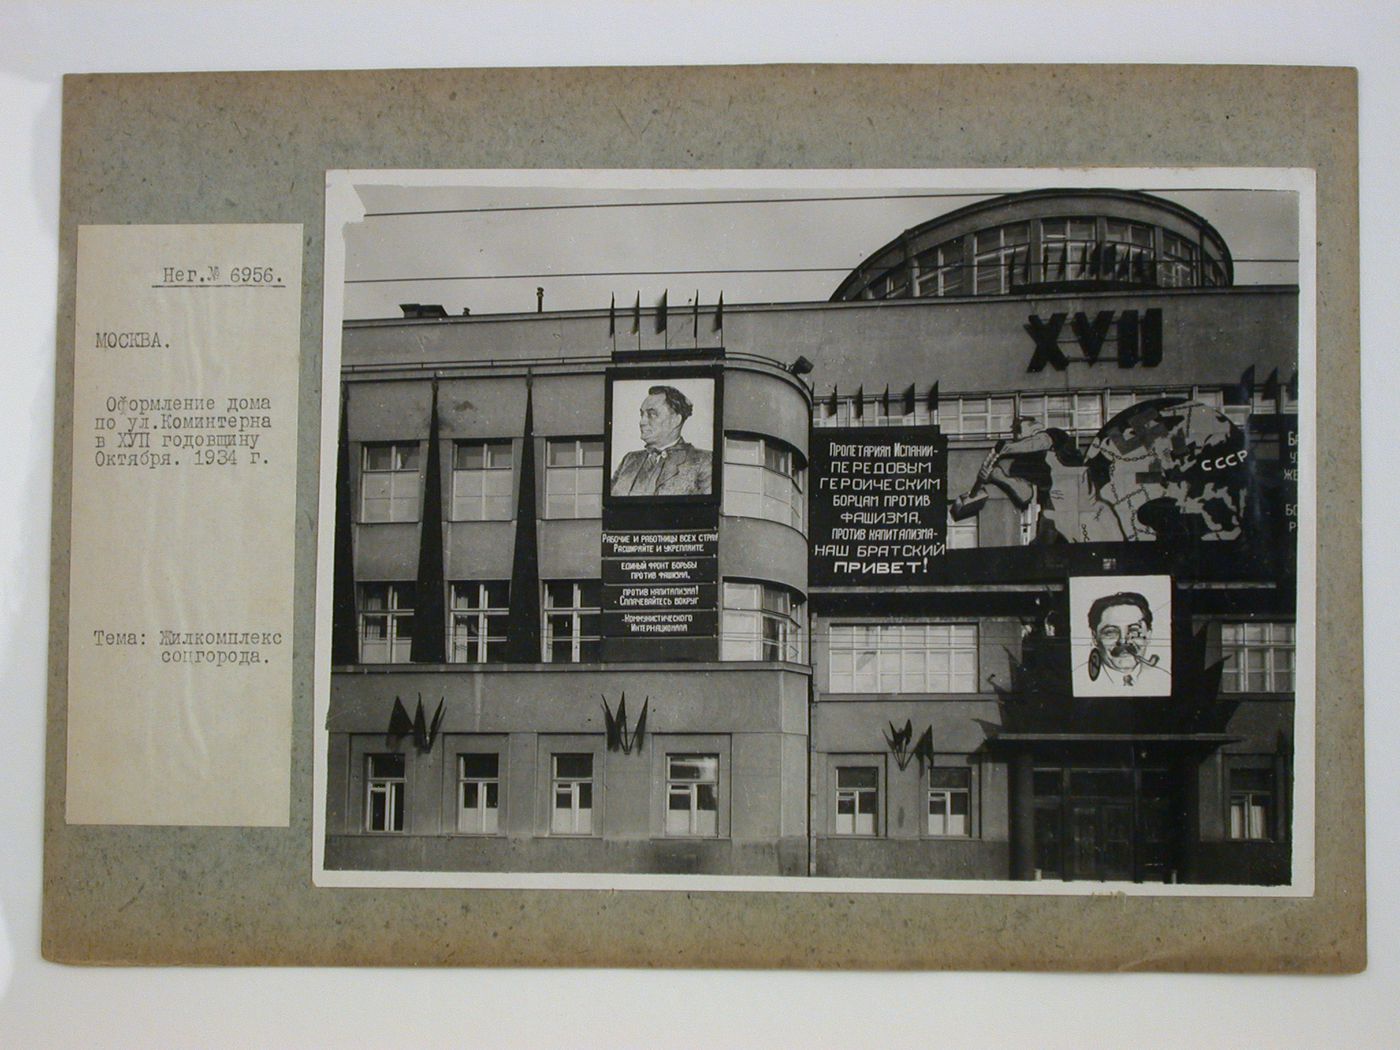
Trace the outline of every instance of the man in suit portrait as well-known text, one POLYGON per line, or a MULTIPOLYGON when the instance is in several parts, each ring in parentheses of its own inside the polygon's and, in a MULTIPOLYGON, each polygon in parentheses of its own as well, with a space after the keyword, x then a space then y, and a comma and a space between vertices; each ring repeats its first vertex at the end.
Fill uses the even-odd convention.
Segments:
POLYGON ((709 495, 712 490, 712 454, 710 450, 697 448, 685 441, 681 434, 682 428, 694 410, 690 399, 674 386, 653 385, 640 405, 640 435, 645 448, 626 453, 611 480, 611 493, 615 496, 682 495, 709 495))

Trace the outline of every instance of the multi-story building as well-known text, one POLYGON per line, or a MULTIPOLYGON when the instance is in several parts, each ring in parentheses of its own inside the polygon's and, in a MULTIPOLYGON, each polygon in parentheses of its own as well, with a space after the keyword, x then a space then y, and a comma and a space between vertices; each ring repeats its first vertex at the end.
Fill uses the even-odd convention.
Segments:
POLYGON ((1203 218, 1155 196, 1115 191, 1047 191, 996 198, 906 231, 849 275, 830 302, 727 306, 698 315, 591 311, 455 317, 414 307, 398 318, 344 324, 343 402, 325 857, 327 868, 619 872, 1280 883, 1289 881, 1295 585, 1288 457, 1296 444, 1297 285, 1235 285, 1229 247, 1203 218), (624 458, 642 396, 688 421, 686 464, 713 445, 713 465, 688 489, 650 482, 659 499, 623 495, 634 473, 669 469, 624 458), (1084 617, 1076 587, 1124 607, 1123 591, 1149 591, 1136 625, 1153 648, 1118 693, 1081 685, 1086 653, 1098 681, 1102 607, 1084 617), (889 501, 833 501, 835 471, 928 478, 918 510, 888 516, 889 501), (907 453, 923 465, 889 467, 907 453))

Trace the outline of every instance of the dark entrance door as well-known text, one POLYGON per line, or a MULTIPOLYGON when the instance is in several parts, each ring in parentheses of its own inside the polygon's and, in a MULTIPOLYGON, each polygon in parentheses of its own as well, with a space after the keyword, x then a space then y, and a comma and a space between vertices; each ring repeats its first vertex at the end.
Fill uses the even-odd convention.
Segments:
POLYGON ((1088 766, 1036 766, 1033 776, 1036 867, 1041 878, 1104 881, 1158 881, 1173 877, 1183 817, 1181 792, 1169 770, 1162 768, 1108 768, 1088 766))

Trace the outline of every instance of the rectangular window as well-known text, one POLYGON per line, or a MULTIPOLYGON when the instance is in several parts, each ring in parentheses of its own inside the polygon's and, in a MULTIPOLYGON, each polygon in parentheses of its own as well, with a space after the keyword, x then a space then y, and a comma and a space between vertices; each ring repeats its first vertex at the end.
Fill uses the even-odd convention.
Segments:
POLYGON ((946 542, 948 550, 961 549, 972 549, 978 547, 978 520, 976 516, 959 521, 953 520, 950 511, 946 529, 946 542))
POLYGON ((593 800, 594 790, 593 773, 594 757, 591 753, 553 754, 551 833, 565 835, 587 835, 593 832, 593 800))
POLYGON ((603 442, 601 438, 570 439, 549 439, 546 450, 546 500, 545 517, 552 519, 600 518, 603 469, 603 442))
POLYGON ((367 664, 406 663, 410 661, 413 626, 413 613, 415 586, 410 583, 364 583, 359 586, 359 624, 360 662, 367 664))
POLYGON ((1029 249, 1029 225, 1023 222, 977 232, 974 236, 975 294, 1007 293, 1013 287, 1026 283, 1029 249))
POLYGON ((1041 252, 1042 280, 1049 282, 1085 280, 1090 276, 1090 263, 1097 236, 1095 219, 1090 218, 1041 219, 1041 252))
POLYGON ((454 444, 453 459, 452 520, 462 521, 509 520, 514 517, 513 448, 510 440, 459 441, 454 444))
POLYGON ((836 768, 836 803, 834 833, 838 835, 863 836, 876 836, 879 832, 879 813, 880 769, 875 766, 845 766, 836 768))
POLYGON ((968 693, 977 691, 977 628, 975 624, 929 623, 899 624, 833 624, 830 630, 829 655, 829 688, 831 693, 968 693))
POLYGON ((500 792, 499 754, 460 754, 458 758, 459 802, 457 827, 459 832, 485 835, 496 834, 499 829, 500 792))
POLYGON ((795 451, 774 439, 753 435, 726 435, 723 513, 733 516, 757 517, 789 525, 799 530, 803 528, 803 484, 805 472, 795 451))
POLYGON ((1231 769, 1229 773, 1229 806, 1230 838, 1237 840, 1271 840, 1273 836, 1273 822, 1276 794, 1275 776, 1272 769, 1231 769))
POLYGON ((543 619, 542 658, 544 662, 565 662, 582 663, 597 662, 600 656, 601 582, 594 581, 548 581, 543 584, 543 619))
POLYGON ((1154 230, 1151 226, 1115 219, 1107 219, 1105 224, 1106 238, 1104 257, 1101 263, 1101 274, 1105 279, 1129 281, 1143 281, 1147 279, 1153 257, 1154 230))
POLYGON ((719 760, 717 755, 667 755, 667 791, 665 833, 669 836, 714 837, 718 835, 718 784, 719 760))
POLYGON ((406 788, 406 760, 403 754, 366 754, 366 785, 365 830, 372 832, 403 832, 406 788))
POLYGON ((920 274, 917 284, 917 294, 921 297, 953 296, 965 294, 967 283, 964 277, 965 269, 963 261, 963 242, 960 238, 945 243, 919 257, 920 274))
POLYGON ((926 831, 929 836, 962 837, 970 836, 971 769, 964 767, 934 767, 929 770, 926 831))
POLYGON ((939 424, 947 435, 967 437, 1002 436, 1010 433, 1015 412, 1015 399, 1010 397, 964 397, 942 399, 939 408, 939 424))
POLYGON ((1190 287, 1196 285, 1197 262, 1199 253, 1197 245, 1175 233, 1163 231, 1163 258, 1158 267, 1157 280, 1162 287, 1190 287))
POLYGON ((721 617, 721 660, 802 662, 802 627, 804 606, 785 588, 761 582, 724 581, 721 617))
POLYGON ((362 447, 361 504, 361 521, 368 523, 417 521, 419 514, 419 445, 415 443, 367 443, 362 447))
POLYGON ((509 581, 455 582, 451 584, 451 602, 448 647, 449 661, 455 663, 495 663, 504 659, 509 611, 509 581))
POLYGON ((1224 667, 1222 691, 1234 693, 1289 693, 1295 689, 1295 625, 1291 623, 1271 622, 1221 623, 1221 638, 1224 667))

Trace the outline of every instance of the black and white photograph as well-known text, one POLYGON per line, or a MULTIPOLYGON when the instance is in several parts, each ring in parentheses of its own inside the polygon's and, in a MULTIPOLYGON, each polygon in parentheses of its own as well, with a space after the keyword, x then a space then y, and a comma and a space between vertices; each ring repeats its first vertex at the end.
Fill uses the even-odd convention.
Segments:
POLYGON ((1295 895, 1312 892, 1313 209, 1311 177, 1295 170, 1116 170, 1112 171, 624 172, 331 172, 328 183, 318 675, 314 868, 318 885, 573 887, 790 891, 1295 895))

